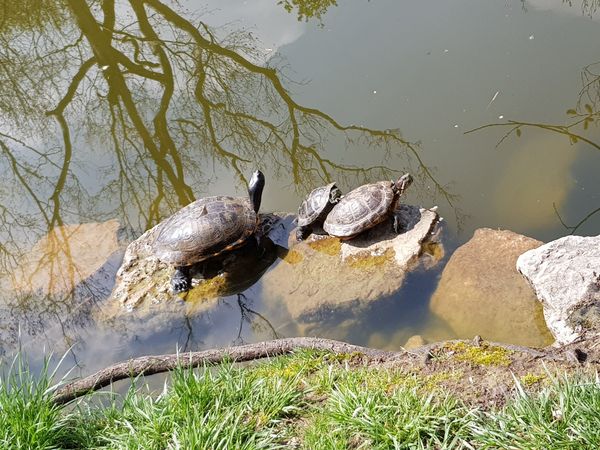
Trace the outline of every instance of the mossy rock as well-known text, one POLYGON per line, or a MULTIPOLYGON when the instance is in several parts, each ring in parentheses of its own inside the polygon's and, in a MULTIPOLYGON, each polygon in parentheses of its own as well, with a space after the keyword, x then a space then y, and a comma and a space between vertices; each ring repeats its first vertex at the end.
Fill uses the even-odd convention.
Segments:
POLYGON ((290 233, 288 254, 262 278, 262 284, 265 301, 285 305, 292 319, 307 324, 323 322, 324 318, 336 315, 341 318, 347 313, 357 316, 362 308, 373 302, 391 295, 401 289, 406 273, 418 266, 425 245, 431 237, 439 218, 434 209, 428 210, 408 205, 402 205, 398 208, 404 218, 406 232, 399 234, 393 232, 391 219, 352 239, 343 241, 334 237, 313 234, 305 241, 296 243, 294 231, 290 233))

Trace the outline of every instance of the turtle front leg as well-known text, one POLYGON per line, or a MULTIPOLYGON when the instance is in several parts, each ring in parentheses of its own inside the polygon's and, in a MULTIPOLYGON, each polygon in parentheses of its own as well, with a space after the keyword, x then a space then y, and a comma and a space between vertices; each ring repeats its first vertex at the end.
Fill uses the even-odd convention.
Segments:
POLYGON ((261 233, 255 233, 254 236, 254 241, 256 246, 258 257, 259 259, 263 257, 265 255, 266 251, 266 250, 263 237, 261 233))
POLYGON ((393 217, 393 229, 396 234, 400 234, 407 230, 402 222, 399 214, 394 214, 393 217))
POLYGON ((171 285, 173 293, 176 294, 188 291, 191 287, 190 266, 180 266, 179 267, 175 267, 175 271, 171 279, 171 285))
POLYGON ((309 226, 299 226, 296 231, 296 241, 300 241, 304 240, 311 234, 312 230, 309 226))

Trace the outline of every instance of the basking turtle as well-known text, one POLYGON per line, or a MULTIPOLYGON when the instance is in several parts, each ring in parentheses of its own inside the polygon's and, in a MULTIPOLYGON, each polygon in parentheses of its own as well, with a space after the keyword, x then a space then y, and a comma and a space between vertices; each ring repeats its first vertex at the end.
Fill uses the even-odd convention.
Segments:
POLYGON ((258 170, 252 174, 248 189, 249 197, 216 196, 199 199, 186 206, 159 224, 155 231, 155 238, 152 244, 152 250, 157 258, 175 266, 175 272, 172 277, 171 284, 174 293, 184 292, 190 289, 191 283, 189 266, 235 248, 241 246, 247 238, 253 235, 257 229, 259 222, 258 212, 265 181, 264 175, 258 170))
MULTIPOLYGON (((408 173, 400 177, 396 182, 390 181, 383 181, 361 186, 355 189, 342 198, 327 216, 323 226, 324 230, 331 235, 344 239, 350 238, 370 228, 386 219, 394 210, 399 197, 412 182, 412 176, 408 173)), ((394 216, 393 226, 396 233, 402 231, 398 216, 394 216)))
POLYGON ((341 192, 334 182, 327 185, 316 188, 309 194, 301 204, 298 210, 298 220, 297 218, 298 227, 296 233, 296 239, 299 241, 306 239, 313 231, 313 227, 322 226, 324 220, 327 215, 339 200, 341 196, 341 192))

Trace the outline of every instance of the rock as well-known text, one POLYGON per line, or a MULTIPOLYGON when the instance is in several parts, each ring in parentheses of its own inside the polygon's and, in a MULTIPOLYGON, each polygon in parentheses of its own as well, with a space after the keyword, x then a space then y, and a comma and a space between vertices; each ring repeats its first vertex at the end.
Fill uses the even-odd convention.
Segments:
POLYGON ((370 335, 367 346, 371 348, 384 349, 389 345, 389 338, 386 334, 376 331, 370 335))
POLYGON ((566 350, 565 355, 566 360, 571 363, 577 365, 582 364, 586 361, 588 356, 585 352, 580 349, 576 348, 572 349, 570 349, 566 350))
POLYGON ((526 278, 543 304, 546 321, 558 343, 563 344, 572 342, 578 338, 596 336, 600 333, 600 236, 593 237, 567 236, 526 252, 517 259, 517 268, 526 278))
POLYGON ((394 260, 399 267, 406 267, 413 258, 420 254, 423 241, 429 236, 433 226, 439 220, 435 208, 428 210, 422 210, 413 206, 401 204, 398 209, 401 219, 402 228, 409 231, 399 234, 393 232, 388 221, 363 233, 348 241, 342 241, 340 252, 342 260, 352 257, 359 257, 366 252, 372 255, 381 255, 389 250, 393 250, 394 260))
POLYGON ((373 301, 392 294, 401 287, 406 273, 417 264, 423 243, 431 234, 439 218, 435 210, 421 210, 415 206, 401 205, 400 209, 407 232, 398 235, 393 232, 390 220, 385 222, 351 240, 343 241, 333 237, 312 235, 304 242, 295 242, 295 232, 290 233, 289 251, 282 261, 266 274, 262 280, 264 298, 268 301, 285 304, 293 320, 308 323, 326 323, 333 317, 355 316, 360 309, 373 301))
POLYGON ((519 255, 542 244, 538 241, 509 231, 487 229, 477 229, 472 239, 455 251, 444 269, 438 286, 431 299, 430 310, 448 323, 458 337, 471 339, 474 335, 480 335, 487 340, 532 346, 546 346, 554 341, 544 322, 542 311, 540 305, 531 289, 515 269, 515 263, 519 255))
POLYGON ((44 295, 62 295, 70 293, 84 282, 89 292, 109 294, 115 274, 120 263, 123 248, 119 240, 119 223, 115 219, 106 222, 65 225, 56 227, 36 243, 30 251, 21 258, 17 266, 12 272, 12 287, 18 294, 25 295, 33 293, 44 295))
POLYGON ((428 340, 420 334, 410 334, 412 331, 403 328, 389 334, 378 331, 372 333, 368 340, 368 347, 392 351, 400 351, 403 349, 407 350, 412 349, 426 345, 429 340, 428 340))
POLYGON ((505 164, 496 168, 497 172, 491 178, 498 177, 485 212, 490 223, 499 224, 509 224, 516 229, 541 230, 556 224, 556 210, 561 211, 574 187, 574 178, 563 175, 570 171, 579 154, 573 148, 573 144, 567 139, 558 139, 551 133, 544 134, 528 133, 526 137, 516 141, 513 151, 505 153, 505 164), (536 166, 536 170, 530 169, 536 166))
POLYGON ((406 342, 403 347, 408 350, 411 349, 417 348, 426 345, 426 342, 421 335, 412 335, 406 342))
MULTIPOLYGON (((109 304, 104 310, 103 319, 109 319, 119 315, 126 311, 131 312, 135 311, 136 315, 143 316, 156 312, 166 312, 170 310, 179 314, 197 313, 211 308, 213 304, 209 300, 242 292, 254 284, 272 264, 279 255, 285 254, 285 249, 277 245, 266 235, 262 240, 265 253, 259 254, 253 239, 249 239, 247 245, 190 267, 194 287, 189 292, 178 295, 171 294, 170 279, 173 272, 173 267, 159 260, 153 255, 150 245, 153 241, 156 226, 146 232, 127 247, 122 264, 118 271, 115 284, 109 304), (200 281, 201 273, 205 274, 206 279, 200 281), (182 311, 182 300, 185 299, 185 306, 182 311)), ((292 220, 288 217, 269 214, 262 214, 263 234, 274 233, 274 239, 281 240, 279 223, 283 220, 292 220)))
POLYGON ((0 353, 16 351, 22 348, 30 356, 44 352, 38 344, 42 335, 47 342, 53 342, 53 351, 63 352, 80 341, 80 337, 93 322, 93 315, 98 306, 104 304, 111 291, 117 270, 121 262, 125 245, 123 241, 123 230, 115 219, 100 223, 69 224, 56 227, 42 237, 9 268, 0 278, 0 287, 5 293, 0 304, 0 353))

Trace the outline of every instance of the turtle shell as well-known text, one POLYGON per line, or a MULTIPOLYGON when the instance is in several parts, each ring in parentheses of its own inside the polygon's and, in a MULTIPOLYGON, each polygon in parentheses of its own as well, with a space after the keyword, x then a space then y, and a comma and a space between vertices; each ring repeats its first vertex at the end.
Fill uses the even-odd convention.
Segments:
POLYGON ((325 220, 323 228, 330 235, 342 238, 349 238, 381 222, 387 217, 396 196, 393 189, 393 183, 389 181, 383 181, 361 186, 355 189, 342 198, 338 204, 336 204, 325 220))
POLYGON ((310 193, 301 204, 298 210, 298 226, 305 226, 310 225, 317 221, 322 215, 327 212, 327 207, 334 206, 329 202, 331 191, 335 188, 336 182, 327 185, 319 187, 311 191, 310 193))
POLYGON ((257 230, 258 217, 252 207, 249 199, 225 196, 215 196, 203 198, 191 203, 159 224, 155 230, 155 238, 152 245, 152 250, 158 259, 176 266, 185 266, 193 264, 239 246, 257 230))

